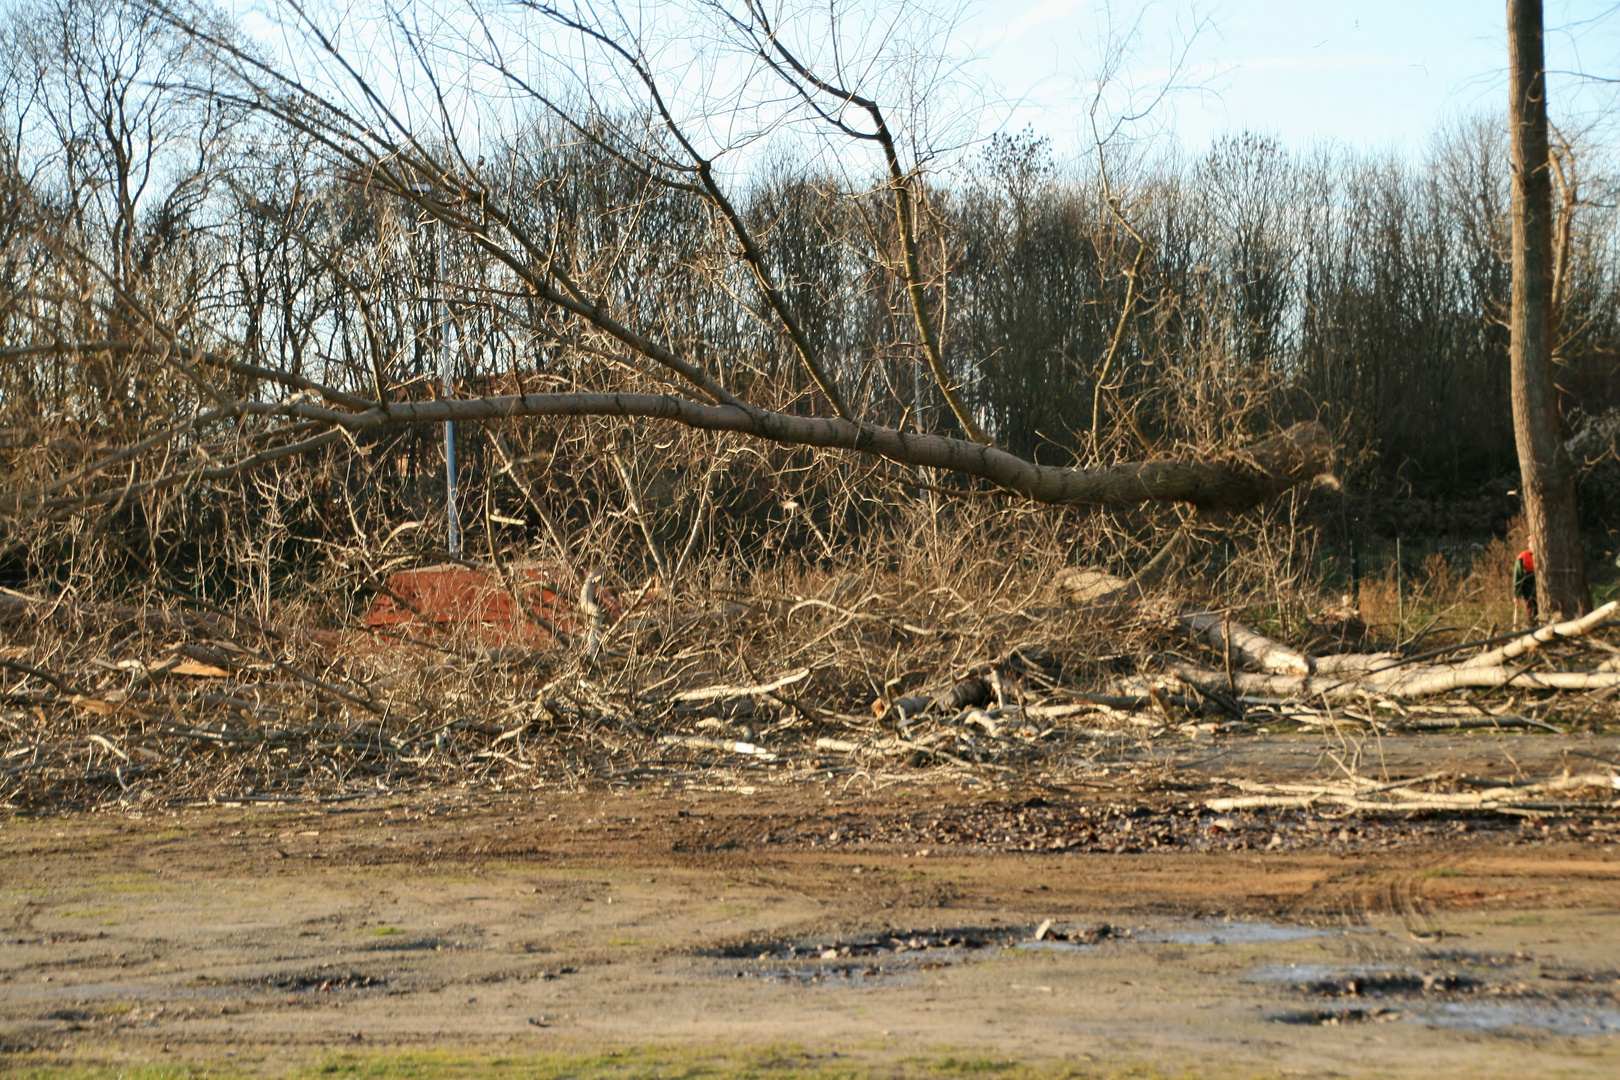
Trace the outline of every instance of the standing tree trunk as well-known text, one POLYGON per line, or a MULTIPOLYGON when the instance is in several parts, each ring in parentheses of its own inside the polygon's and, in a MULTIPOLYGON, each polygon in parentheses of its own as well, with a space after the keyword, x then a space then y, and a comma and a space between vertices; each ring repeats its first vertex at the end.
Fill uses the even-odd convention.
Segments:
POLYGON ((1508 0, 1512 206, 1511 382, 1513 418, 1524 502, 1536 564, 1537 591, 1542 617, 1551 621, 1584 613, 1590 606, 1575 503, 1573 468, 1562 444, 1556 393, 1552 375, 1552 348, 1557 330, 1552 315, 1552 217, 1544 57, 1542 0, 1508 0))

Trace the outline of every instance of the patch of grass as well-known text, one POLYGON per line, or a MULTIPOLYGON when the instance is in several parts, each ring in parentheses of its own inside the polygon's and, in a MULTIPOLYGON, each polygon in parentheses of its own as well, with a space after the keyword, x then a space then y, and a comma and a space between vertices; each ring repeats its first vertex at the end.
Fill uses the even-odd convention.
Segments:
POLYGON ((1444 878, 1456 878, 1465 876, 1463 871, 1448 867, 1438 867, 1422 871, 1417 876, 1421 878, 1431 879, 1444 878))
MULTIPOLYGON (((1166 1074, 1150 1067, 1050 1061, 1031 1063, 975 1054, 943 1054, 939 1056, 895 1058, 861 1052, 811 1052, 791 1046, 736 1049, 653 1047, 592 1054, 567 1053, 476 1055, 452 1051, 416 1051, 397 1053, 345 1053, 290 1068, 281 1075, 290 1080, 947 1080, 958 1077, 991 1077, 1004 1080, 1154 1080, 1171 1075, 1191 1080, 1196 1074, 1181 1072, 1166 1074)), ((126 1063, 65 1064, 41 1060, 17 1062, 21 1070, 9 1074, 23 1080, 234 1080, 263 1075, 261 1070, 233 1063, 130 1066, 126 1063)))
POLYGON ((6 1074, 21 1080, 233 1080, 247 1075, 239 1070, 220 1071, 210 1066, 178 1065, 129 1066, 125 1065, 80 1065, 66 1066, 47 1064, 32 1066, 23 1063, 20 1071, 6 1074))
POLYGON ((402 934, 404 931, 397 927, 386 925, 380 925, 372 927, 366 928, 363 932, 369 935, 376 936, 389 936, 402 934))
POLYGON ((113 894, 120 895, 157 893, 166 889, 163 881, 155 875, 142 873, 119 873, 100 876, 92 879, 86 895, 102 895, 113 894))

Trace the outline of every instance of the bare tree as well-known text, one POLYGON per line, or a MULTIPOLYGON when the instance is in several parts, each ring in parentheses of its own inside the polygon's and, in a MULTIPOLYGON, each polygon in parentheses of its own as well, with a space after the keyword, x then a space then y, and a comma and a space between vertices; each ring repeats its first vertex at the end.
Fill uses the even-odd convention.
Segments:
MULTIPOLYGON (((326 85, 274 62, 189 8, 165 8, 168 22, 208 48, 236 81, 233 92, 207 87, 209 98, 258 111, 292 142, 316 147, 334 181, 457 235, 483 268, 478 279, 459 285, 463 310, 505 296, 539 312, 521 327, 528 340, 565 355, 576 378, 576 390, 410 401, 369 321, 370 357, 345 384, 264 361, 251 363, 214 342, 188 341, 154 314, 144 339, 70 340, 58 334, 7 355, 143 354, 195 374, 213 400, 208 422, 249 416, 284 425, 285 439, 238 456, 220 455, 91 494, 14 493, 7 505, 57 511, 197 480, 218 479, 371 430, 444 422, 568 416, 641 417, 968 474, 1042 503, 1119 505, 1166 500, 1225 510, 1244 509, 1328 470, 1331 454, 1329 435, 1320 424, 1303 423, 1245 448, 1209 448, 1204 460, 1135 462, 1088 469, 1043 465, 994 447, 962 398, 962 374, 948 369, 940 334, 941 282, 925 265, 918 196, 930 152, 924 133, 896 130, 890 111, 859 82, 875 68, 851 64, 835 47, 816 60, 802 43, 815 38, 782 22, 806 14, 759 3, 697 5, 733 52, 727 62, 750 64, 782 112, 764 122, 739 114, 729 126, 745 133, 715 140, 727 123, 681 113, 679 78, 657 70, 658 50, 622 11, 521 0, 503 10, 532 20, 523 31, 576 49, 551 75, 577 65, 613 73, 611 93, 588 81, 569 91, 546 83, 502 51, 515 35, 477 7, 446 52, 397 14, 384 13, 404 57, 415 64, 431 117, 406 117, 333 32, 295 0, 283 7, 330 78, 326 85), (747 148, 764 128, 791 124, 848 149, 875 148, 877 187, 885 192, 895 246, 890 265, 904 295, 915 349, 958 425, 959 435, 912 432, 874 422, 853 391, 866 377, 843 357, 828 357, 812 339, 766 253, 768 245, 726 184, 740 169, 720 159, 747 148), (468 55, 514 99, 634 178, 639 189, 629 205, 638 213, 662 200, 689 203, 710 223, 706 247, 684 260, 734 297, 795 360, 816 391, 797 398, 735 374, 737 363, 713 362, 702 335, 676 331, 683 314, 648 303, 647 281, 625 276, 626 254, 610 246, 581 261, 575 221, 531 213, 525 191, 493 176, 495 165, 463 141, 446 57, 468 55), (227 391, 231 380, 278 384, 298 393, 285 401, 251 400, 227 391)), ((342 278, 364 320, 380 275, 370 284, 342 278)))
POLYGON ((1509 0, 1507 7, 1510 67, 1510 111, 1512 178, 1512 294, 1510 315, 1512 405, 1525 508, 1537 564, 1537 590, 1541 608, 1551 618, 1581 614, 1590 607, 1575 499, 1573 468, 1563 445, 1551 357, 1557 337, 1554 283, 1552 192, 1541 0, 1509 0))

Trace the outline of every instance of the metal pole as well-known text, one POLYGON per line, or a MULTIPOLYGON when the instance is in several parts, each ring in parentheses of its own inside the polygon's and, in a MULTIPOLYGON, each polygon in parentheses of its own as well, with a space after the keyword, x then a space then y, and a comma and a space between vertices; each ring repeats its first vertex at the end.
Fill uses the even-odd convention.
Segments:
MULTIPOLYGON (((435 279, 435 291, 427 298, 430 321, 436 325, 442 390, 446 398, 452 393, 453 357, 448 342, 450 328, 443 288, 444 272, 442 222, 435 217, 422 225, 432 225, 433 272, 435 279)), ((457 499, 454 423, 447 420, 444 425, 445 439, 447 495, 447 546, 450 554, 460 554, 461 542, 456 503, 457 499)), ((426 196, 433 192, 431 184, 413 184, 410 189, 413 195, 426 196)))
MULTIPOLYGON (((453 389, 453 352, 449 343, 450 327, 447 304, 444 293, 443 223, 435 219, 434 224, 434 239, 436 290, 436 315, 439 327, 440 370, 443 392, 446 398, 451 396, 453 389)), ((446 461, 447 527, 448 550, 453 555, 461 553, 461 542, 457 509, 457 475, 455 445, 455 425, 451 419, 444 422, 444 441, 446 461)))

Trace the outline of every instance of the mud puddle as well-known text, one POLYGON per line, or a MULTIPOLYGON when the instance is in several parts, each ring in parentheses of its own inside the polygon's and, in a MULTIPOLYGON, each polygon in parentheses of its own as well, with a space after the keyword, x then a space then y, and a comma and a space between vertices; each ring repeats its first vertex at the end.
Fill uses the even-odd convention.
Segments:
POLYGON ((730 977, 788 983, 845 983, 898 978, 915 972, 935 970, 963 962, 974 954, 1015 945, 1023 935, 1015 929, 968 928, 912 930, 892 929, 828 940, 769 941, 745 943, 713 951, 709 954, 730 961, 743 960, 744 964, 726 964, 730 977))
POLYGON ((1371 966, 1340 968, 1317 964, 1263 965, 1246 974, 1245 982, 1284 986, 1300 997, 1338 1000, 1344 1004, 1285 1010, 1272 1018, 1281 1024, 1334 1026, 1399 1020, 1458 1030, 1501 1033, 1523 1028, 1569 1037, 1620 1033, 1620 997, 1612 989, 1620 977, 1612 971, 1539 971, 1528 954, 1485 960, 1466 954, 1454 955, 1472 971, 1453 967, 1371 966))
POLYGON ((717 976, 777 983, 856 987, 907 978, 1005 953, 1050 953, 1055 961, 1083 965, 1106 950, 1114 957, 1140 953, 1139 963, 1170 963, 1189 947, 1208 953, 1238 951, 1261 961, 1235 977, 1235 997, 1263 998, 1280 994, 1291 1002, 1266 1014, 1273 1024, 1335 1027, 1400 1021, 1462 1031, 1501 1033, 1527 1029, 1571 1038, 1620 1033, 1620 971, 1542 967, 1530 953, 1427 952, 1414 964, 1286 962, 1265 955, 1305 944, 1354 953, 1371 945, 1376 952, 1393 934, 1364 927, 1325 927, 1268 920, 1202 919, 1122 925, 1113 921, 1063 926, 1047 920, 1027 929, 972 927, 920 931, 890 929, 835 938, 749 941, 703 953, 724 962, 717 976))

